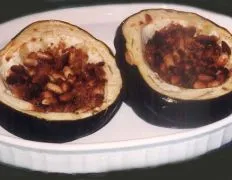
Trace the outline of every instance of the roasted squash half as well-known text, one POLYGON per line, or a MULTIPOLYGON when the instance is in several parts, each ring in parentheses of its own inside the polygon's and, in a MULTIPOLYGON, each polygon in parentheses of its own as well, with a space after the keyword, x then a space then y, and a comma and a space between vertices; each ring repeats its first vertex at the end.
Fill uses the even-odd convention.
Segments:
POLYGON ((170 9, 147 9, 132 15, 123 21, 118 29, 115 41, 115 46, 117 50, 117 58, 122 69, 128 96, 127 101, 139 116, 143 119, 152 124, 168 127, 185 128, 197 127, 217 121, 231 114, 231 102, 232 78, 231 74, 232 62, 231 50, 232 44, 232 36, 230 32, 224 28, 205 18, 195 13, 179 11, 170 9))
POLYGON ((108 47, 102 42, 98 40, 84 30, 74 25, 58 20, 45 20, 35 22, 27 26, 10 41, 0 52, 0 110, 1 114, 0 123, 4 128, 17 136, 30 140, 50 142, 64 142, 73 140, 80 137, 88 135, 96 131, 105 125, 113 116, 119 108, 121 104, 121 97, 122 79, 114 57, 108 47))

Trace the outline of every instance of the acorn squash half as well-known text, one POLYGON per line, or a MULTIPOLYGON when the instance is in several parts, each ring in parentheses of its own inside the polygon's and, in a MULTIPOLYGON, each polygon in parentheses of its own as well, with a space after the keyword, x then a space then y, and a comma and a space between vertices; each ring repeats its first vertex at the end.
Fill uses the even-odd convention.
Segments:
POLYGON ((113 55, 107 46, 84 30, 74 25, 58 20, 46 20, 35 22, 26 27, 9 42, 0 52, 0 110, 1 114, 0 123, 5 129, 15 135, 29 140, 51 142, 64 142, 73 140, 80 137, 88 135, 96 131, 102 127, 112 118, 119 108, 121 104, 121 95, 122 81, 121 76, 113 55))
POLYGON ((118 29, 115 41, 115 45, 117 52, 116 56, 123 71, 123 75, 127 92, 127 102, 141 118, 152 124, 167 127, 186 128, 197 127, 217 121, 231 114, 231 101, 232 79, 231 75, 232 61, 231 51, 232 43, 232 36, 230 32, 224 28, 205 18, 195 13, 185 12, 168 9, 147 9, 132 15, 123 21, 118 29))

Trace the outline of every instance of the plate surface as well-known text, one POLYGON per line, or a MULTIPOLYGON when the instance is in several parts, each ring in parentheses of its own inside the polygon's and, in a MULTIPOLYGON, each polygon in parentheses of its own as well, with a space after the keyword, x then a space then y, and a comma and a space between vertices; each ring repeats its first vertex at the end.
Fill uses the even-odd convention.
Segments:
MULTIPOLYGON (((191 129, 180 129, 164 128, 151 125, 142 120, 124 103, 118 112, 115 116, 105 127, 93 134, 83 138, 70 142, 62 144, 42 143, 24 140, 13 135, 0 127, 0 161, 9 164, 33 170, 53 172, 74 173, 105 172, 105 171, 154 166, 189 159, 200 155, 217 148, 231 141, 232 137, 232 117, 230 116, 215 123, 203 127, 191 129)), ((121 4, 117 5, 110 5, 72 8, 56 10, 40 13, 30 15, 0 24, 0 31, 2 35, 0 42, 1 48, 23 28, 34 21, 48 19, 56 19, 65 21, 77 25, 86 30, 105 43, 115 52, 113 44, 115 33, 117 28, 124 19, 134 13, 146 8, 168 8, 198 13, 203 16, 230 30, 232 29, 231 18, 226 16, 196 8, 184 6, 167 4, 121 4)))

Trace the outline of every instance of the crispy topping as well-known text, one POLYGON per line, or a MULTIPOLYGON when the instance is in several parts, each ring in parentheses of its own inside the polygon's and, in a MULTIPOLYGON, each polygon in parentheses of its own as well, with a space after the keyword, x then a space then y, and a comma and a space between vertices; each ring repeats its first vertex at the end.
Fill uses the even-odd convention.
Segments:
POLYGON ((32 52, 24 59, 22 65, 13 65, 9 70, 9 74, 6 79, 6 81, 12 93, 17 97, 32 103, 37 111, 50 112, 73 112, 79 110, 89 110, 101 106, 104 99, 104 89, 106 81, 105 76, 105 71, 103 70, 104 62, 100 62, 96 64, 86 62, 88 61, 88 55, 83 50, 72 47, 66 48, 64 44, 60 43, 58 47, 50 48, 44 51, 32 52))
POLYGON ((186 88, 201 88, 214 87, 218 86, 222 84, 228 79, 229 75, 229 70, 225 66, 228 62, 231 54, 231 50, 228 44, 224 41, 221 42, 221 47, 220 45, 218 37, 214 36, 202 35, 196 34, 196 27, 184 27, 178 24, 171 24, 158 31, 156 31, 153 37, 149 40, 145 46, 145 50, 144 55, 148 63, 153 70, 158 73, 161 78, 168 83, 178 86, 186 88))

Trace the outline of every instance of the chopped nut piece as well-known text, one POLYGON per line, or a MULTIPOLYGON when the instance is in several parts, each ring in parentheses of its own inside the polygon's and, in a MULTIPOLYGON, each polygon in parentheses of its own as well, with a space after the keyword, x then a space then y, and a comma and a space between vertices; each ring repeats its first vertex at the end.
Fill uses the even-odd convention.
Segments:
POLYGON ((165 63, 167 67, 174 66, 175 66, 173 58, 173 57, 169 54, 165 56, 164 59, 164 63, 165 63))
POLYGON ((48 83, 47 85, 47 89, 57 94, 62 94, 63 92, 63 90, 61 89, 62 88, 57 85, 52 83, 48 83))
POLYGON ((223 54, 218 58, 217 63, 217 65, 220 66, 225 66, 227 63, 229 59, 228 55, 227 54, 223 54))
POLYGON ((71 75, 73 75, 73 72, 70 67, 66 66, 65 66, 63 70, 65 78, 66 77, 67 78, 71 75))
POLYGON ((67 79, 61 74, 59 73, 53 73, 52 76, 54 80, 60 79, 64 81, 67 79))
POLYGON ((51 97, 45 99, 43 99, 42 102, 43 105, 47 105, 56 104, 57 102, 57 100, 55 98, 51 97))
POLYGON ((48 60, 52 60, 53 58, 51 55, 45 52, 41 52, 39 50, 36 54, 39 59, 48 60))
POLYGON ((34 67, 38 65, 38 61, 35 59, 30 58, 26 58, 23 60, 23 64, 28 67, 34 67))

